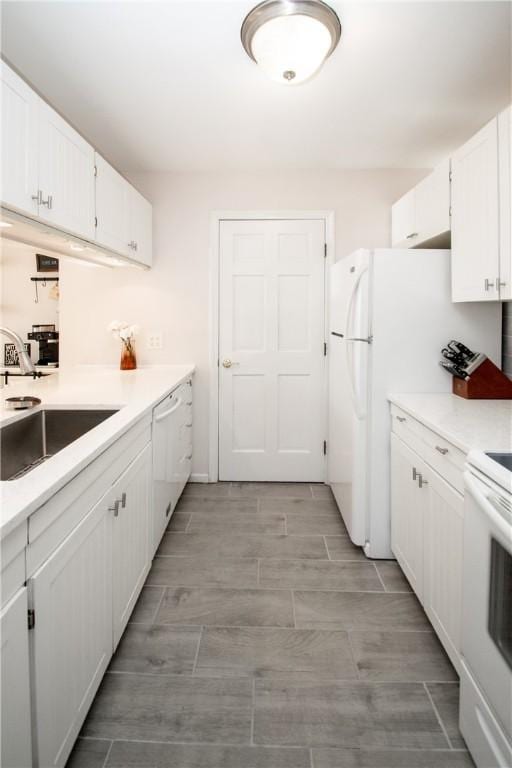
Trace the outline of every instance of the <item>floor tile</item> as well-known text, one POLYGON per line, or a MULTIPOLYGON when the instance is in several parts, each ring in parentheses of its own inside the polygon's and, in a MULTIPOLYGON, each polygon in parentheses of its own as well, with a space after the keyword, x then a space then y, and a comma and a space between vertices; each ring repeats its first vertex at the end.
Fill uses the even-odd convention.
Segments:
POLYGON ((195 586, 225 586, 256 587, 257 581, 258 563, 256 559, 240 558, 230 558, 214 559, 207 555, 200 558, 194 556, 182 557, 156 557, 147 578, 147 584, 176 586, 174 585, 195 586))
POLYGON ((84 725, 82 735, 100 738, 158 741, 203 742, 240 744, 249 742, 251 727, 252 684, 248 679, 204 679, 188 677, 106 673, 104 679, 84 725))
POLYGON ((474 763, 467 752, 458 752, 447 750, 432 751, 424 750, 375 750, 353 749, 313 749, 313 762, 314 768, 474 768, 474 763))
POLYGON ((175 510, 171 517, 170 521, 166 530, 183 532, 186 530, 191 518, 191 512, 183 512, 179 510, 175 510))
POLYGON ((155 615, 164 593, 164 588, 160 587, 144 586, 141 591, 140 595, 132 613, 130 618, 130 622, 147 623, 153 623, 155 615))
POLYGON ((215 625, 228 626, 260 626, 291 627, 295 626, 291 593, 287 590, 180 587, 168 589, 157 615, 157 622, 163 624, 215 625))
POLYGON ((195 512, 200 512, 213 514, 219 512, 253 513, 258 510, 258 499, 242 499, 225 497, 217 498, 198 498, 194 496, 182 496, 177 507, 177 511, 194 513, 195 512))
POLYGON ((255 628, 206 628, 202 635, 196 669, 198 675, 231 675, 235 676, 250 675, 258 677, 281 677, 291 674, 295 677, 353 679, 357 678, 357 674, 346 632, 338 632, 285 629, 255 628))
POLYGON ((260 501, 260 509, 263 511, 290 514, 300 513, 306 515, 331 515, 333 518, 342 520, 340 513, 334 501, 326 499, 317 499, 299 498, 295 499, 283 498, 262 498, 260 501))
POLYGON ((369 562, 361 548, 353 544, 348 535, 344 536, 326 536, 325 539, 330 560, 359 560, 369 562))
POLYGON ((157 625, 130 624, 124 634, 110 665, 110 671, 122 672, 166 674, 192 674, 195 659, 200 635, 200 628, 174 627, 157 625))
POLYGON ((284 588, 288 587, 308 589, 328 589, 358 591, 383 591, 382 584, 372 563, 354 562, 335 562, 319 560, 263 560, 260 564, 260 585, 264 587, 284 588))
POLYGON ((186 486, 183 492, 183 499, 191 497, 208 499, 222 497, 226 497, 230 494, 231 483, 227 482, 213 483, 193 483, 189 482, 186 486))
POLYGON ((452 681, 457 680, 456 674, 439 641, 433 632, 368 632, 352 632, 349 637, 361 679, 376 681, 452 681))
POLYGON ((103 768, 108 753, 112 745, 110 740, 87 739, 79 738, 76 742, 69 758, 66 764, 66 768, 103 768))
POLYGON ((334 499, 330 486, 323 484, 311 484, 311 488, 314 499, 315 498, 325 499, 324 498, 334 499))
POLYGON ((226 534, 216 537, 206 533, 185 534, 181 533, 169 533, 164 535, 158 554, 163 555, 188 555, 218 557, 277 558, 326 558, 326 550, 323 538, 318 536, 294 536, 235 534, 226 534))
POLYGON ((297 627, 325 629, 364 630, 428 630, 430 626, 419 603, 414 595, 394 593, 342 592, 303 591, 299 590, 294 592, 297 627))
POLYGON ((292 513, 287 516, 287 532, 292 535, 344 535, 345 531, 345 527, 339 514, 328 514, 292 513))
POLYGON ((267 498, 271 497, 278 498, 312 498, 312 492, 309 484, 305 483, 277 483, 269 482, 265 483, 243 482, 232 482, 230 494, 233 497, 246 497, 267 498))
POLYGON ((392 592, 411 592, 412 590, 398 563, 391 561, 377 561, 375 564, 386 590, 392 592))
POLYGON ((246 514, 228 511, 217 512, 192 512, 191 520, 187 529, 187 533, 203 533, 216 532, 223 533, 236 532, 252 534, 286 534, 286 519, 284 514, 254 511, 246 514))
POLYGON ((443 683, 427 683, 426 686, 434 702, 436 708, 446 730, 449 739, 454 749, 466 749, 465 742, 459 729, 459 687, 458 683, 445 684, 443 683))
POLYGON ((250 747, 207 745, 194 745, 120 741, 115 741, 105 768, 311 768, 309 749, 250 747))
POLYGON ((256 680, 254 739, 255 744, 329 746, 391 748, 411 748, 434 749, 448 746, 424 688, 418 684, 396 684, 344 682, 340 683, 270 680, 256 680))

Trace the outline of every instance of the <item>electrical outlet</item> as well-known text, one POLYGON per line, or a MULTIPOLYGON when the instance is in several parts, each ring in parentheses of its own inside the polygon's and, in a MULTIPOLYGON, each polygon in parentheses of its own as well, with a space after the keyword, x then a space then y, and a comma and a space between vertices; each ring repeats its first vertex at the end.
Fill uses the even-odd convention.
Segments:
POLYGON ((147 345, 148 349, 157 350, 163 348, 163 337, 162 332, 153 332, 148 334, 147 341, 147 345))

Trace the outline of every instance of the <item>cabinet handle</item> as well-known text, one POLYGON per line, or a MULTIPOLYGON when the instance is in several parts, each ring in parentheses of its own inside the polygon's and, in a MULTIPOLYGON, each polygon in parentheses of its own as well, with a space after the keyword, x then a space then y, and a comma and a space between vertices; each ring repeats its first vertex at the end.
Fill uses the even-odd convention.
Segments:
POLYGON ((40 202, 39 200, 40 205, 46 206, 50 209, 51 207, 52 196, 48 196, 46 200, 43 199, 42 193, 41 192, 40 202))
POLYGON ((504 281, 500 281, 500 279, 501 278, 497 277, 495 283, 496 290, 499 291, 500 287, 504 287, 506 286, 506 282, 504 281))
POLYGON ((192 457, 192 453, 188 454, 184 457, 188 460, 190 460, 192 457))
POLYGON ((51 209, 53 208, 53 199, 52 195, 49 195, 47 200, 48 208, 51 209))
POLYGON ((426 485, 428 485, 428 481, 424 480, 421 473, 418 473, 418 484, 419 488, 421 488, 426 485))
POLYGON ((42 191, 40 190, 38 190, 36 195, 32 195, 31 198, 32 200, 37 201, 38 205, 41 205, 42 203, 42 191))
POLYGON ((436 445, 435 448, 440 454, 445 455, 449 452, 449 449, 441 447, 436 445))
POLYGON ((412 469, 412 477, 413 481, 415 481, 419 475, 419 474, 414 466, 412 469))
POLYGON ((494 280, 490 280, 486 278, 484 282, 484 285, 485 291, 490 291, 488 290, 494 289, 495 285, 495 281, 494 280))
POLYGON ((188 401, 186 401, 185 404, 187 406, 191 406, 192 404, 192 400, 188 401))
POLYGON ((185 427, 190 428, 192 427, 192 422, 188 423, 187 424, 186 422, 185 427))
POLYGON ((167 517, 168 517, 171 511, 172 507, 172 502, 169 502, 166 508, 165 515, 167 517))
POLYGON ((397 420, 400 422, 406 422, 406 417, 396 416, 397 420))
POLYGON ((408 234, 406 237, 406 239, 411 239, 418 236, 418 233, 416 232, 415 232, 408 234))
POLYGON ((135 251, 138 251, 138 243, 135 241, 134 240, 133 247, 135 251))
POLYGON ((111 511, 114 513, 114 517, 117 517, 119 513, 119 504, 121 503, 119 499, 115 499, 113 506, 109 507, 107 511, 111 511))
POLYGON ((124 491, 122 494, 121 501, 121 507, 124 509, 126 506, 127 495, 124 491))

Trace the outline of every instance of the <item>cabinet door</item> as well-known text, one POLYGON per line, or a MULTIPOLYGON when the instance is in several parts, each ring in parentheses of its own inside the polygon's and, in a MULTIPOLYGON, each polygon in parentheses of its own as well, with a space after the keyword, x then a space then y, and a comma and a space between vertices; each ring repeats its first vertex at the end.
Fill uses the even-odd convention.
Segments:
POLYGON ((29 582, 35 614, 33 639, 35 710, 35 725, 37 740, 38 765, 45 768, 64 766, 112 654, 112 623, 111 518, 102 499, 37 572, 29 582))
POLYGON ((423 180, 416 186, 416 229, 418 233, 417 242, 419 244, 450 230, 450 161, 447 159, 440 164, 423 180))
POLYGON ((429 478, 429 507, 425 519, 425 570, 424 603, 425 610, 436 632, 456 669, 460 672, 460 634, 462 599, 462 570, 464 497, 446 483, 437 473, 431 472, 429 478))
POLYGON ((151 444, 149 444, 128 468, 116 483, 109 496, 119 502, 117 514, 113 517, 112 529, 113 541, 113 646, 116 647, 127 623, 150 567, 150 541, 151 523, 150 514, 151 444))
POLYGON ((499 167, 500 228, 500 300, 512 301, 512 172, 512 106, 498 115, 499 167))
POLYGON ((129 247, 130 238, 129 215, 129 196, 131 188, 128 182, 100 156, 96 154, 95 159, 97 171, 96 182, 96 217, 97 221, 96 234, 96 241, 101 245, 125 255, 132 255, 132 251, 129 247))
POLYGON ((22 587, 0 613, 1 662, 1 765, 7 768, 29 768, 32 764, 29 664, 29 650, 27 616, 27 589, 22 587))
POLYGON ((95 232, 94 219, 94 150, 78 133, 49 106, 41 102, 39 125, 39 184, 42 195, 39 210, 39 216, 59 228, 93 241, 95 232))
POLYGON ((145 265, 151 266, 152 262, 152 206, 136 189, 130 188, 130 212, 129 216, 130 230, 131 235, 130 240, 130 256, 145 265))
POLYGON ((498 142, 497 119, 494 119, 453 155, 451 161, 452 173, 452 301, 496 301, 499 297, 496 281, 499 274, 498 169, 498 142))
POLYGON ((415 189, 412 189, 395 203, 392 207, 392 245, 410 247, 416 243, 418 239, 418 231, 416 227, 416 196, 415 189))
POLYGON ((419 474, 426 480, 428 473, 427 467, 413 450, 409 449, 397 436, 391 435, 391 544, 392 550, 418 598, 423 602, 423 591, 424 547, 423 536, 424 520, 428 506, 428 486, 419 487, 419 474))
POLYGON ((1 98, 1 194, 2 202, 5 206, 16 209, 33 216, 38 214, 38 111, 41 100, 24 81, 15 74, 4 62, 0 62, 2 83, 1 98))

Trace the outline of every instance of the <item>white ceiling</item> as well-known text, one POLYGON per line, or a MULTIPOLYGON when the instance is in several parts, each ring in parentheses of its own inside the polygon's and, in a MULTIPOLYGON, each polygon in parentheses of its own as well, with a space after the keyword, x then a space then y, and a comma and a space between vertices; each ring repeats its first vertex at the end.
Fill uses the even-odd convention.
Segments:
POLYGON ((114 164, 125 171, 291 169, 405 167, 431 167, 510 101, 511 6, 510 2, 331 2, 343 24, 341 44, 317 76, 307 83, 287 88, 268 79, 244 53, 239 38, 240 23, 255 2, 204 0, 139 1, 23 2, 2 2, 2 50, 5 57, 114 164))

